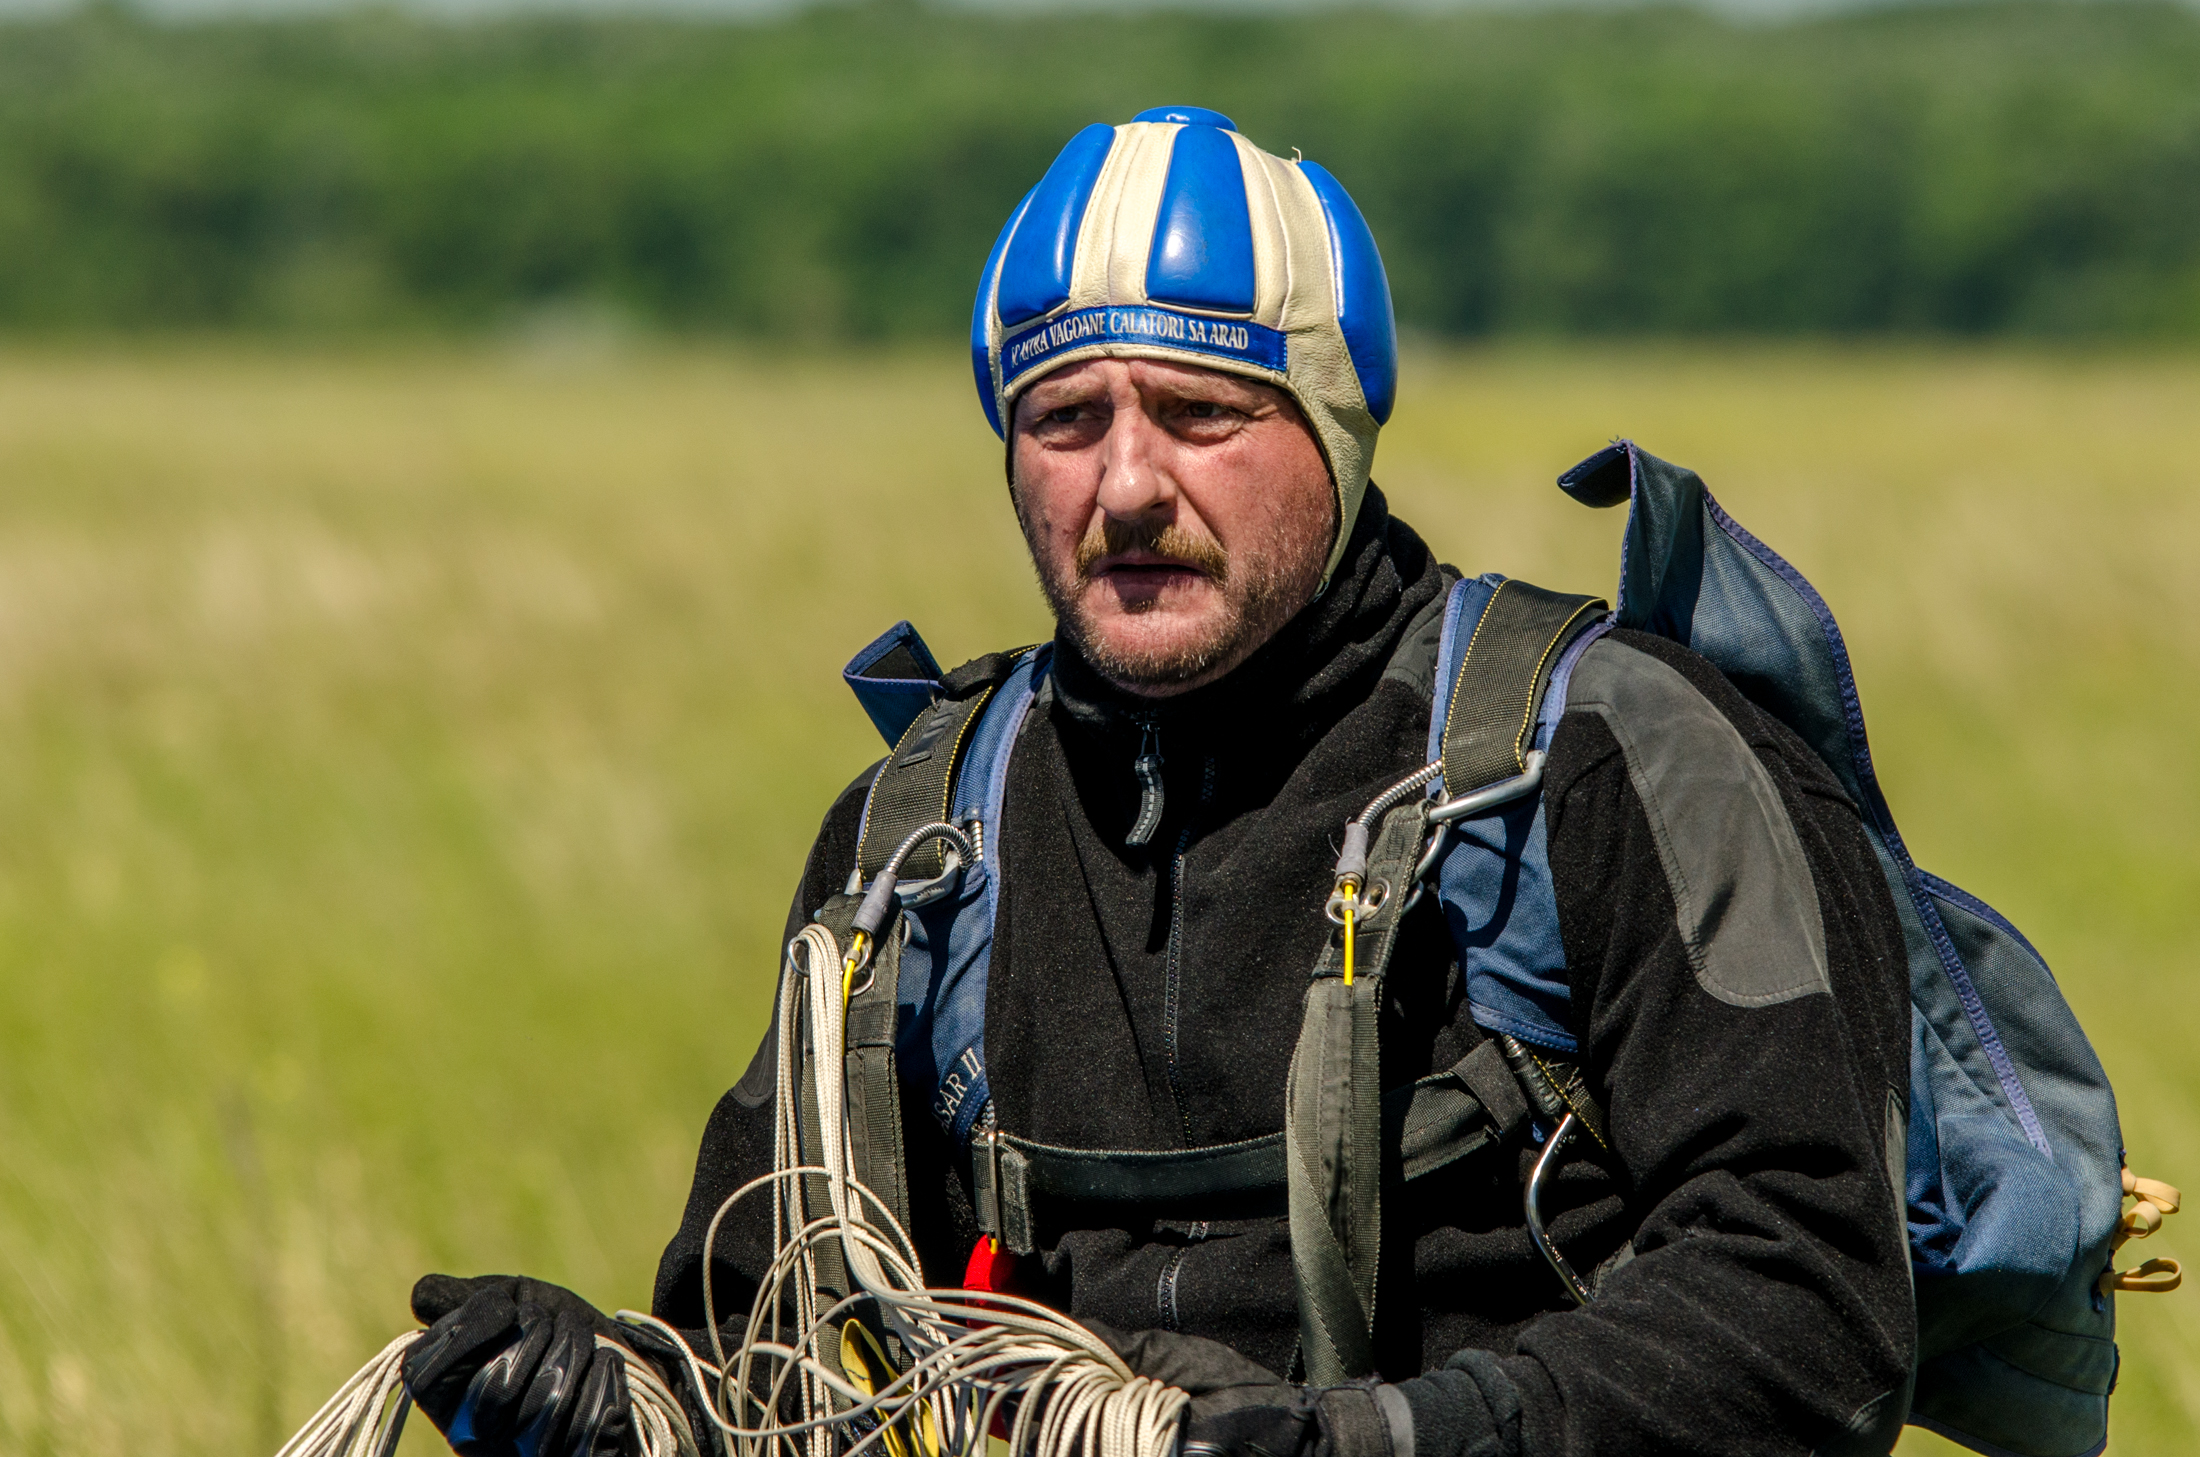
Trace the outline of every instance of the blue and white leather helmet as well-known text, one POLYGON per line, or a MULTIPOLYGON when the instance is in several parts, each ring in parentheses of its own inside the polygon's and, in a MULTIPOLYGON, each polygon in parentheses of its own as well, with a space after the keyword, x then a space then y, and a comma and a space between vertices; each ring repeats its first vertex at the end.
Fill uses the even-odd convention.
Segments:
POLYGON ((992 427, 1003 436, 1016 396, 1030 383, 1065 364, 1100 356, 1164 358, 1238 373, 1281 387, 1294 396, 1322 443, 1338 496, 1340 528, 1322 579, 1335 570, 1365 491, 1378 430, 1391 412, 1396 380, 1396 335, 1388 282, 1374 239, 1352 199, 1325 168, 1264 153, 1240 136, 1228 117, 1199 107, 1145 110, 1125 126, 1092 125, 1075 136, 1011 216, 993 247, 979 285, 971 338, 978 389, 992 427))

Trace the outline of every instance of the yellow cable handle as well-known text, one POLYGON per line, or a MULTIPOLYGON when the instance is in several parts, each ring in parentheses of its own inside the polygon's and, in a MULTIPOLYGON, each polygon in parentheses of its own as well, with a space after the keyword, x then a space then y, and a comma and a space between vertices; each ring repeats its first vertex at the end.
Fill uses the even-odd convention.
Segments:
POLYGON ((1342 978, 1345 987, 1353 986, 1355 969, 1355 917, 1357 901, 1357 889, 1355 885, 1344 900, 1341 908, 1343 932, 1342 978))
MULTIPOLYGON (((845 1378, 866 1397, 874 1397, 881 1386, 891 1384, 897 1373, 874 1334, 858 1320, 852 1318, 841 1327, 840 1364, 845 1378)), ((929 1406, 920 1407, 914 1419, 906 1415, 888 1424, 881 1437, 887 1457, 943 1457, 939 1433, 929 1406)))
MULTIPOLYGON (((2118 1249, 2132 1239, 2145 1239, 2160 1228, 2166 1216, 2180 1211, 2181 1191, 2158 1181, 2137 1177, 2126 1167, 2122 1172, 2122 1193, 2135 1201, 2133 1208, 2121 1215, 2111 1248, 2118 1249)), ((2102 1293, 2166 1293, 2179 1287, 2183 1276, 2180 1262, 2171 1258, 2150 1259, 2134 1269, 2107 1272, 2096 1285, 2102 1293)))
POLYGON ((843 1003, 844 1011, 852 999, 852 988, 855 975, 864 963, 869 938, 866 933, 859 929, 853 932, 843 966, 843 1003))

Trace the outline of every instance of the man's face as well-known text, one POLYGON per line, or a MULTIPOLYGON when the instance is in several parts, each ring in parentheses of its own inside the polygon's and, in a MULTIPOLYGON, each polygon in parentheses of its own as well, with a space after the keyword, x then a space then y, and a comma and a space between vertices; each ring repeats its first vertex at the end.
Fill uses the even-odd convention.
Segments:
POLYGON ((1168 697, 1222 677, 1245 660, 1312 599, 1337 524, 1334 490, 1317 440, 1288 394, 1240 376, 1155 360, 1101 359, 1068 366, 1030 386, 1017 400, 1012 426, 1012 481, 1017 510, 1041 583, 1059 622, 1090 663, 1119 688, 1149 697, 1168 697))

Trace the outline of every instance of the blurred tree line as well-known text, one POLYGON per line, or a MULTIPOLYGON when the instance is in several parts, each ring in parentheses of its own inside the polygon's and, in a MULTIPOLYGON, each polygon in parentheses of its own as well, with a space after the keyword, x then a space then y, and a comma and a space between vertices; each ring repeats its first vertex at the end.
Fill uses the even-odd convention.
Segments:
POLYGON ((110 6, 0 25, 0 327, 468 328, 575 302, 672 328, 829 340, 944 334, 965 327, 971 286, 996 227, 1079 125, 1174 101, 1218 106, 1265 148, 1322 160, 1355 192, 1384 245, 1403 325, 1428 332, 2001 332, 2200 336, 2200 11, 2167 4, 1986 3, 1884 10, 1779 24, 1737 23, 1678 9, 1425 15, 1353 9, 1270 18, 1198 13, 1007 16, 881 0, 746 24, 613 17, 451 24, 372 10, 319 18, 162 25, 110 6))

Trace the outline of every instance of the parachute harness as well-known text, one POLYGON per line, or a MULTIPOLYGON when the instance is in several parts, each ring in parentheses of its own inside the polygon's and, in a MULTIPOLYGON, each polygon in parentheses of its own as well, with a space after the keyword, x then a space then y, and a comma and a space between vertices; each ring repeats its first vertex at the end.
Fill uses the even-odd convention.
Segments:
MULTIPOLYGON (((829 929, 813 922, 789 944, 779 1000, 774 1171, 737 1189, 716 1211, 706 1231, 702 1263, 710 1358, 705 1360, 672 1327, 639 1312, 618 1312, 642 1345, 670 1350, 732 1457, 856 1457, 879 1448, 886 1457, 1170 1457, 1187 1393, 1136 1374, 1099 1337, 1055 1311, 1010 1294, 926 1288, 913 1242, 888 1206, 852 1174, 841 1078, 815 1078, 820 1164, 801 1163, 804 1038, 810 1066, 837 1070, 843 1063, 849 998, 869 960, 876 933, 853 932, 845 952, 829 929), (762 1273, 740 1346, 725 1348, 711 1277, 715 1240, 730 1210, 757 1195, 771 1199, 774 1258, 762 1273), (845 1267, 852 1293, 837 1297, 820 1283, 820 1268, 845 1267)), ((403 1356, 422 1331, 396 1339, 354 1377, 285 1445, 278 1457, 390 1457, 410 1404, 399 1381, 403 1356)), ((641 1457, 697 1457, 699 1449, 687 1412, 652 1362, 600 1336, 623 1352, 641 1457)))
MULTIPOLYGON (((690 1410, 708 1417, 732 1457, 852 1457, 878 1448, 888 1457, 1170 1457, 1188 1395, 1135 1374, 1093 1333, 1049 1309, 1001 1292, 925 1288, 914 1246, 891 1204, 856 1176, 845 1081, 849 1008, 895 960, 902 863, 924 842, 945 841, 940 874, 909 891, 914 905, 984 854, 979 825, 931 820, 906 833, 861 897, 842 944, 830 926, 812 923, 789 945, 779 993, 774 1171, 736 1190, 713 1215, 702 1250, 708 1361, 661 1321, 623 1310, 618 1317, 694 1397, 685 1407, 651 1362, 620 1345, 642 1457, 696 1457, 690 1410), (772 1259, 760 1278, 741 1345, 726 1352, 711 1282, 716 1234, 733 1205, 761 1194, 772 1200, 772 1259)), ((1445 727, 1443 757, 1392 785, 1347 826, 1326 913, 1341 931, 1334 961, 1318 972, 1285 1101, 1327 1083, 1299 1072, 1306 1050, 1373 1040, 1373 1006, 1397 921, 1417 902, 1448 848, 1450 824, 1525 797, 1539 789, 1548 755, 1533 745, 1536 695, 1532 686, 1511 712, 1445 727), (1443 778, 1446 792, 1392 815, 1443 778)), ((1302 1329, 1335 1338, 1308 1346, 1309 1377, 1326 1384, 1370 1369, 1364 1334, 1371 1322, 1375 1180, 1350 1183, 1358 1214, 1339 1230, 1309 1172, 1315 1167, 1377 1166, 1373 1109, 1338 1109, 1309 1092, 1318 1119, 1289 1118, 1284 1138, 1294 1261, 1301 1285, 1302 1329), (1309 1326, 1308 1288, 1351 1297, 1316 1306, 1309 1326)), ((1592 1296, 1543 1231, 1537 1195, 1559 1151, 1578 1128, 1605 1145, 1602 1111, 1571 1064, 1548 1060, 1502 1033, 1491 1041, 1527 1100, 1546 1145, 1522 1199, 1530 1235, 1578 1303, 1592 1296)), ((307 1423, 280 1457, 391 1457, 405 1417, 400 1365, 417 1332, 395 1340, 307 1423)), ((1589 609, 1585 602, 1503 584, 1482 614, 1522 599, 1541 652, 1462 659, 1451 707, 1491 695, 1469 683, 1469 669, 1510 682, 1515 667, 1541 668, 1589 609)), ((2135 1202, 2115 1229, 2114 1246, 2151 1235, 2182 1203, 2177 1189, 2123 1171, 2123 1194, 2135 1202)), ((2101 1293, 2173 1290, 2183 1273, 2173 1259, 2100 1275, 2101 1293)), ((955 721, 939 718, 922 741, 927 750, 955 721)), ((966 731, 984 696, 965 704, 966 731)))

